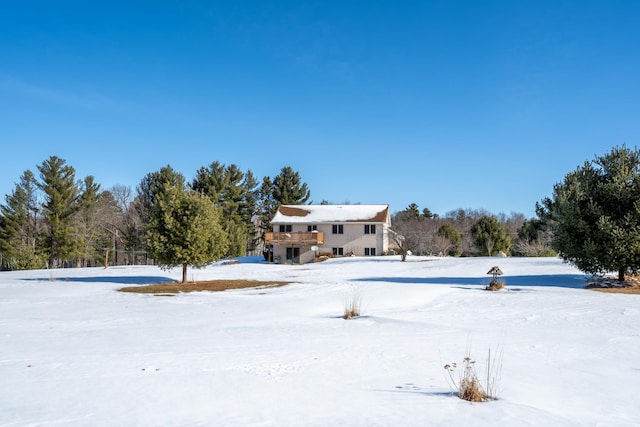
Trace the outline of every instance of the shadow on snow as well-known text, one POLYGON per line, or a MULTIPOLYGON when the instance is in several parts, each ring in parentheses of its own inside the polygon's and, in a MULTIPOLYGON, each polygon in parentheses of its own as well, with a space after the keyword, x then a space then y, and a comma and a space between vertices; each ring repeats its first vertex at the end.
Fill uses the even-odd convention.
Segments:
POLYGON ((175 279, 159 276, 97 276, 95 277, 56 277, 24 278, 20 280, 26 281, 49 282, 68 282, 91 283, 110 283, 130 285, 137 285, 160 284, 175 282, 175 279))
MULTIPOLYGON (((585 288, 587 275, 579 274, 562 274, 558 275, 534 275, 512 276, 500 276, 499 280, 504 281, 505 287, 522 286, 560 287, 567 288, 580 289, 585 288)), ((409 284, 431 284, 454 285, 462 285, 485 286, 489 284, 491 278, 487 276, 478 278, 468 277, 375 277, 355 279, 356 281, 375 282, 387 282, 409 284)))

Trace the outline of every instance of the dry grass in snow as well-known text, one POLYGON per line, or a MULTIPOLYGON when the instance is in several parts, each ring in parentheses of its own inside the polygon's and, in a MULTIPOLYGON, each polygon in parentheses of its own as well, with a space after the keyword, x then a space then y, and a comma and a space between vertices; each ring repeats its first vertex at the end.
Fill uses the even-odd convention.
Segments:
POLYGON ((125 287, 118 290, 124 292, 140 293, 162 295, 178 294, 179 293, 203 291, 222 291, 234 289, 257 288, 265 288, 282 286, 292 283, 287 281, 269 281, 247 280, 233 280, 222 279, 218 280, 202 281, 183 283, 173 282, 173 283, 150 285, 125 287))

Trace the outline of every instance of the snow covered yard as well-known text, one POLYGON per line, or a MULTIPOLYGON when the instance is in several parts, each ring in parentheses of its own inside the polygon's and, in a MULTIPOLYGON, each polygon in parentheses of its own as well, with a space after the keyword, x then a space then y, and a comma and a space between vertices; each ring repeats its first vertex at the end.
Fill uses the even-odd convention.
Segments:
POLYGON ((640 426, 640 296, 587 291, 582 273, 554 258, 441 258, 411 257, 404 264, 396 257, 332 259, 323 263, 294 266, 265 264, 258 258, 244 258, 240 264, 216 265, 188 273, 191 280, 221 279, 286 280, 294 284, 276 288, 190 293, 169 297, 116 292, 121 287, 179 280, 180 270, 166 272, 154 267, 125 267, 0 273, 0 425, 5 426, 378 426, 471 425, 640 426), (502 357, 497 401, 470 404, 453 395, 443 365, 462 361, 469 351, 482 381, 488 350, 502 357), (484 274, 494 265, 500 265, 506 288, 495 293, 483 290, 491 278, 484 274), (343 321, 344 308, 355 294, 361 298, 362 317, 343 321))

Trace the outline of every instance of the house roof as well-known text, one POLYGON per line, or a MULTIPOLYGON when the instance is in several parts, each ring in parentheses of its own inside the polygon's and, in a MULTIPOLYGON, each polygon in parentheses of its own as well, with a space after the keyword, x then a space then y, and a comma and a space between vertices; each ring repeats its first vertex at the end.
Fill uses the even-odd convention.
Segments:
POLYGON ((285 223, 289 224, 298 223, 328 223, 351 222, 372 222, 383 223, 388 221, 389 215, 389 205, 375 204, 377 205, 281 205, 278 209, 274 217, 271 222, 275 224, 280 223, 285 223))

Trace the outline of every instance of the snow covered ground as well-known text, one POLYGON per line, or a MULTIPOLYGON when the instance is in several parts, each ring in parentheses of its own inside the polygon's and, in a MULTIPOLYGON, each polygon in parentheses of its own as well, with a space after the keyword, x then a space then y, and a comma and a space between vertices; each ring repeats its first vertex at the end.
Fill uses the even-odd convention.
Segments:
POLYGON ((554 258, 410 258, 404 264, 396 257, 334 259, 322 263, 294 266, 265 264, 258 258, 244 258, 236 265, 217 265, 189 272, 190 280, 219 279, 293 280, 286 287, 182 294, 169 297, 116 292, 120 287, 178 280, 180 270, 166 272, 154 267, 130 267, 0 272, 0 426, 367 426, 635 426, 640 425, 640 295, 605 294, 586 290, 582 273, 554 258), (472 404, 458 399, 452 392, 443 365, 453 362, 460 364, 468 351, 477 362, 477 371, 482 380, 489 350, 502 357, 497 401, 472 404), (496 293, 482 290, 491 278, 485 274, 495 264, 503 270, 507 288, 496 293), (362 317, 350 320, 340 318, 354 294, 361 298, 362 317))

